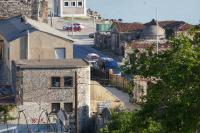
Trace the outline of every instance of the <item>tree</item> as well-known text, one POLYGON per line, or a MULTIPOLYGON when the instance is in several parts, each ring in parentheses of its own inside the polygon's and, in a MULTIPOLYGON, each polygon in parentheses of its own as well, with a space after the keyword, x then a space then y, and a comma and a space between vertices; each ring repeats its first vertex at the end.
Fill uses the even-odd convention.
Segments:
MULTIPOLYGON (((125 117, 128 119, 131 118, 127 124, 132 125, 127 128, 127 132, 142 133, 157 133, 155 132, 164 133, 194 133, 200 126, 200 31, 200 27, 195 27, 192 31, 190 36, 180 35, 170 39, 169 43, 171 46, 170 50, 165 51, 158 54, 153 54, 151 48, 145 53, 140 53, 138 59, 138 51, 136 51, 131 55, 132 59, 128 70, 126 67, 126 72, 147 77, 155 77, 159 79, 156 84, 149 84, 148 89, 148 93, 146 97, 146 102, 142 105, 141 110, 133 114, 131 113, 125 117)), ((125 124, 124 127, 128 126, 122 121, 116 124, 118 125, 125 124)), ((119 133, 126 131, 121 128, 117 130, 119 133)), ((117 119, 113 119, 113 123, 115 123, 117 119)), ((120 118, 121 120, 121 116, 116 116, 120 118)))

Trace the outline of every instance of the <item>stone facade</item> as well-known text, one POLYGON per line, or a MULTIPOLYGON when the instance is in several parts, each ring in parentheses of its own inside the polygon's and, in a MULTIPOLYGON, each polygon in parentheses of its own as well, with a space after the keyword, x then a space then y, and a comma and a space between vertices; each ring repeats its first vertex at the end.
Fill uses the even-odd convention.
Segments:
MULTIPOLYGON (((66 118, 66 128, 71 128, 73 133, 75 126, 74 128, 75 120, 75 71, 77 72, 78 92, 78 117, 80 128, 80 132, 86 128, 88 119, 89 119, 90 109, 90 67, 77 68, 71 69, 72 68, 60 69, 22 69, 16 67, 16 84, 15 84, 18 94, 19 105, 18 106, 18 111, 23 110, 27 117, 28 124, 37 124, 39 120, 41 124, 47 124, 47 120, 44 114, 42 116, 40 120, 38 119, 41 113, 45 110, 49 113, 51 112, 51 103, 60 103, 61 110, 64 110, 64 103, 73 103, 73 113, 69 114, 65 113, 68 118, 66 118), (72 76, 73 78, 73 86, 68 88, 61 87, 55 88, 51 87, 51 77, 53 76, 57 77, 72 76), (69 116, 71 117, 69 120, 69 116)), ((50 123, 56 123, 58 119, 55 114, 50 120, 50 123)), ((20 118, 20 124, 26 124, 25 118, 20 118)))
POLYGON ((45 22, 48 18, 48 6, 47 1, 43 0, 42 1, 38 0, 1 0, 0 3, 0 18, 7 18, 20 15, 24 15, 33 19, 39 20, 40 19, 45 22))

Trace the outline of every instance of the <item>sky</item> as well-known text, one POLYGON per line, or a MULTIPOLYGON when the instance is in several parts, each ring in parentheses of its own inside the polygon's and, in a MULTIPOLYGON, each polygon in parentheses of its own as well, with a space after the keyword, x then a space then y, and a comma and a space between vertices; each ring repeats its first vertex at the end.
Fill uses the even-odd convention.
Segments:
POLYGON ((97 11, 101 14, 103 18, 122 19, 126 22, 148 22, 154 18, 156 18, 156 7, 158 11, 158 20, 182 20, 192 24, 199 24, 200 22, 200 0, 87 0, 87 7, 93 9, 97 11))

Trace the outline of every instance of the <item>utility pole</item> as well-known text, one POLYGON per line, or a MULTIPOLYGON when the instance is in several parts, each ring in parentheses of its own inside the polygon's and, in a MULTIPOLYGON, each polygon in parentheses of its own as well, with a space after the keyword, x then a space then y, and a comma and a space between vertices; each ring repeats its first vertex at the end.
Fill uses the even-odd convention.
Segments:
POLYGON ((158 40, 159 42, 158 37, 158 9, 156 7, 156 30, 157 34, 156 39, 156 53, 158 54, 159 49, 159 45, 158 40))
POLYGON ((52 14, 53 16, 51 9, 50 11, 51 23, 51 28, 53 26, 52 19, 52 14))
POLYGON ((95 24, 96 26, 95 17, 93 17, 93 32, 95 36, 96 27, 95 24))
POLYGON ((75 125, 76 123, 75 128, 75 133, 79 133, 79 123, 78 110, 78 84, 77 79, 78 81, 77 77, 77 73, 75 70, 75 125))

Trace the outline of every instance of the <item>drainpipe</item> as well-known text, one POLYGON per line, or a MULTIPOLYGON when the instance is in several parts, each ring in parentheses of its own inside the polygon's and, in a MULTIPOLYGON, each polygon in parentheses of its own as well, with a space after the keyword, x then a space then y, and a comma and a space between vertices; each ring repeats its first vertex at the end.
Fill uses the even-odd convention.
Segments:
POLYGON ((30 54, 29 43, 30 43, 29 40, 29 30, 27 30, 27 57, 28 61, 30 58, 30 54))
POLYGON ((63 17, 63 0, 60 0, 60 17, 63 17))
POLYGON ((86 0, 84 0, 83 9, 84 7, 84 15, 87 16, 87 9, 86 0))

